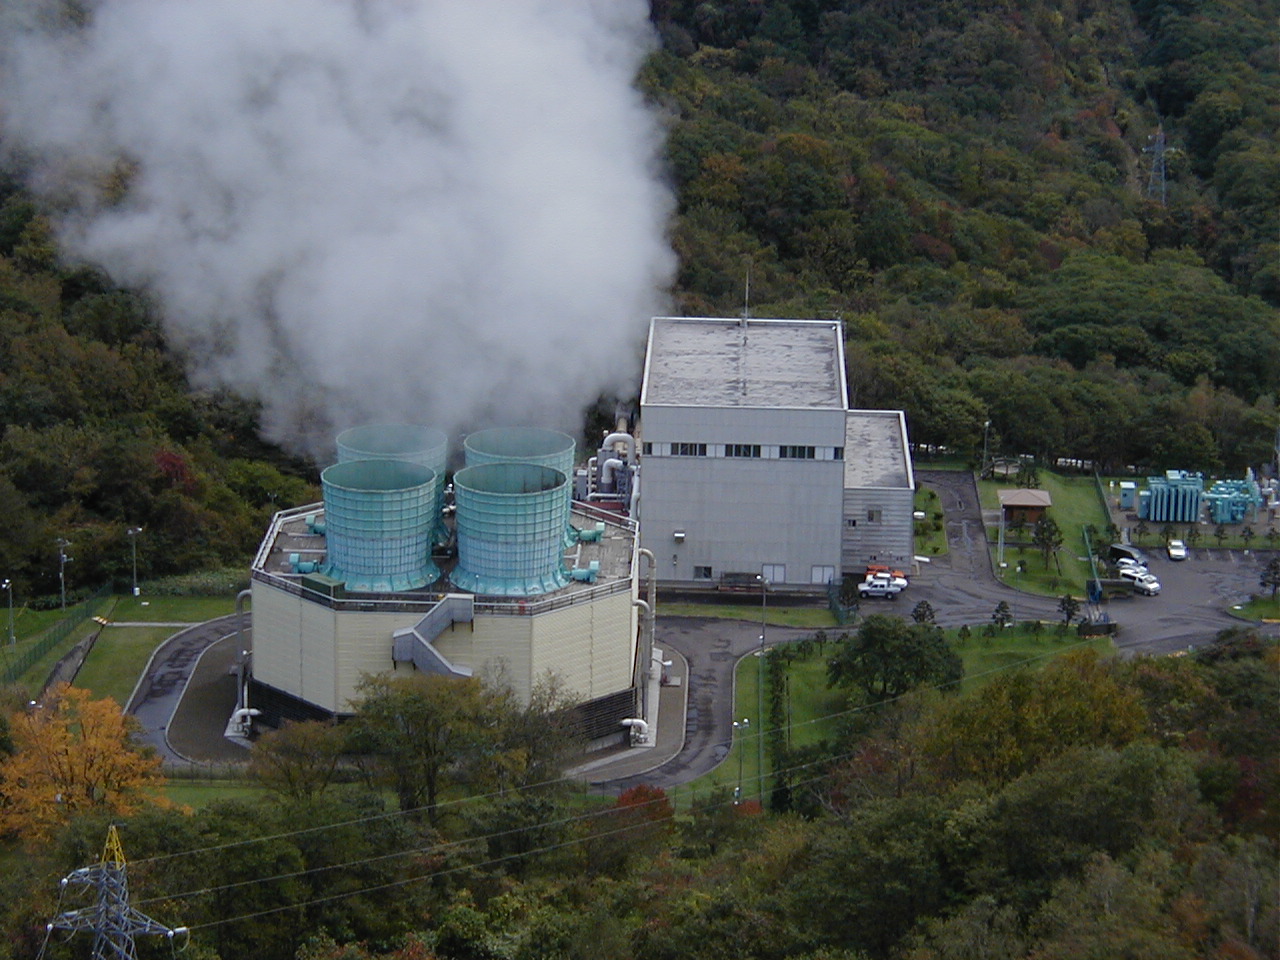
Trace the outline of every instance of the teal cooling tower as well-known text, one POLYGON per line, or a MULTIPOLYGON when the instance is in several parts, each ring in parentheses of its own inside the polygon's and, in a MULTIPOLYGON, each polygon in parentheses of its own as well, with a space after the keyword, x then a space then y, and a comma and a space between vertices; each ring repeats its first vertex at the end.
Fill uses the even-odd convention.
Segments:
POLYGON ((401 460, 425 466, 440 475, 444 475, 448 448, 448 438, 444 432, 435 428, 410 424, 386 423, 353 427, 340 433, 336 439, 338 462, 357 460, 401 460))
POLYGON ((507 461, 468 466, 454 474, 458 563, 450 578, 457 588, 479 594, 522 597, 541 595, 563 587, 570 581, 563 560, 563 533, 566 520, 569 479, 562 471, 536 464, 507 461))
POLYGON ((322 573, 345 582, 350 592, 394 592, 419 588, 435 581, 440 574, 430 558, 436 524, 435 508, 441 475, 423 465, 396 460, 353 460, 329 466, 321 475, 325 509, 327 556, 322 573))
POLYGON ((464 442, 465 461, 467 466, 504 461, 512 461, 535 464, 558 470, 568 477, 573 477, 575 441, 566 434, 540 428, 500 427, 475 432, 467 436, 464 442))
POLYGON ((565 493, 563 520, 563 541, 566 545, 575 541, 575 534, 571 526, 572 490, 575 462, 575 441, 568 435, 547 429, 526 427, 500 427, 478 431, 467 436, 464 442, 465 464, 469 466, 498 462, 517 462, 545 466, 563 473, 569 480, 565 493))
POLYGON ((434 471, 438 479, 434 511, 435 535, 437 543, 447 538, 447 532, 440 520, 443 504, 448 448, 448 436, 440 429, 418 425, 399 423, 377 423, 353 427, 343 431, 336 438, 338 462, 357 460, 400 460, 423 465, 434 471))

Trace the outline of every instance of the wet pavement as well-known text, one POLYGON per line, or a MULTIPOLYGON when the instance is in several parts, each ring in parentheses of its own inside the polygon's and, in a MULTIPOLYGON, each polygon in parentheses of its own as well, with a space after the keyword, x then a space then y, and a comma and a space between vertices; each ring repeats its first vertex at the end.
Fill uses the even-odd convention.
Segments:
MULTIPOLYGON (((673 661, 666 674, 680 683, 655 688, 659 715, 654 746, 601 752, 577 767, 574 774, 613 793, 641 783, 667 788, 695 780, 725 760, 732 742, 734 669, 740 659, 760 650, 761 623, 713 618, 657 617, 655 643, 673 661)), ((236 623, 234 614, 182 630, 158 648, 127 709, 143 724, 146 739, 171 763, 244 760, 248 751, 222 738, 226 722, 235 706, 236 623)), ((1058 620, 1057 599, 1020 592, 994 576, 976 485, 970 473, 945 471, 918 471, 918 480, 939 493, 946 518, 949 553, 923 565, 899 601, 864 600, 861 613, 882 612, 907 616, 918 601, 928 599, 940 626, 987 623, 1000 600, 1008 602, 1016 620, 1058 620)), ((1123 598, 1109 602, 1104 609, 1121 626, 1116 647, 1124 653, 1170 653, 1210 641, 1219 630, 1244 623, 1225 611, 1258 590, 1259 574, 1268 553, 1200 549, 1186 561, 1174 562, 1151 550, 1151 568, 1164 585, 1160 596, 1123 598)), ((765 631, 766 646, 802 638, 815 631, 769 625, 765 631)), ((1280 624, 1266 626, 1280 634, 1280 624)))
POLYGON ((235 703, 234 679, 212 662, 201 667, 205 652, 220 640, 230 640, 225 646, 234 657, 238 618, 234 614, 188 627, 176 633, 157 648, 125 708, 125 712, 135 716, 142 728, 142 740, 153 747, 168 764, 248 757, 239 747, 239 753, 224 751, 222 733, 235 703), (223 712, 226 684, 224 678, 231 679, 230 697, 223 712), (222 697, 209 691, 223 687, 222 697), (191 750, 210 755, 192 755, 191 750), (174 729, 174 724, 181 724, 182 730, 174 729))

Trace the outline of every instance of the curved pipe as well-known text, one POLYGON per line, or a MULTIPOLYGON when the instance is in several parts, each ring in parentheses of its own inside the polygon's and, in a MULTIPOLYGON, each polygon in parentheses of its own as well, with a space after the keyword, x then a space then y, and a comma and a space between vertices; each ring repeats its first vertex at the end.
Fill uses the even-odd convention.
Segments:
POLYGON ((627 464, 635 464, 636 460, 636 442, 633 436, 624 432, 615 432, 605 437, 601 444, 601 449, 609 448, 613 444, 619 442, 625 442, 627 445, 627 464))
POLYGON ((649 724, 644 720, 640 718, 630 718, 620 721, 620 725, 630 729, 633 742, 641 743, 647 742, 649 735, 649 724))
POLYGON ((246 667, 244 656, 246 649, 244 642, 245 625, 244 620, 244 602, 251 597, 252 589, 246 589, 237 593, 235 604, 237 629, 237 664, 239 669, 237 698, 240 708, 248 708, 248 701, 246 667))
POLYGON ((615 471, 622 469, 624 466, 624 461, 616 458, 610 458, 605 460, 601 466, 601 482, 604 487, 612 487, 616 484, 615 471))

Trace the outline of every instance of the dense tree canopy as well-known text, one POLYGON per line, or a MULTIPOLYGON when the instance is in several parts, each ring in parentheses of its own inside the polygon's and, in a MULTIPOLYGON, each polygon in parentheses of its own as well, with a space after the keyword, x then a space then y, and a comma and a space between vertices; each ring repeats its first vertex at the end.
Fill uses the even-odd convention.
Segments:
POLYGON ((683 267, 676 294, 690 314, 737 313, 748 269, 755 315, 840 315, 847 323, 849 372, 856 405, 904 407, 915 443, 972 451, 988 418, 1007 452, 1091 460, 1106 468, 1231 470, 1267 461, 1280 383, 1279 249, 1275 245, 1280 155, 1270 132, 1280 125, 1280 73, 1273 55, 1272 15, 1261 2, 1168 3, 1018 4, 832 3, 663 0, 653 10, 664 44, 645 77, 650 94, 675 114, 668 155, 681 193, 676 239, 683 267), (1154 137, 1162 129, 1167 143, 1165 189, 1154 178, 1154 137))

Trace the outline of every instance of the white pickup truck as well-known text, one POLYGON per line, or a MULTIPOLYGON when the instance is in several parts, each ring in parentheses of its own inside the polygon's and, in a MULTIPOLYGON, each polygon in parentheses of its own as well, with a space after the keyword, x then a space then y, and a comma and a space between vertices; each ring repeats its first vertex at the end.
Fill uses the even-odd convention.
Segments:
POLYGON ((859 596, 863 598, 880 597, 895 600, 902 591, 902 587, 888 579, 871 579, 860 584, 858 588, 859 596))

